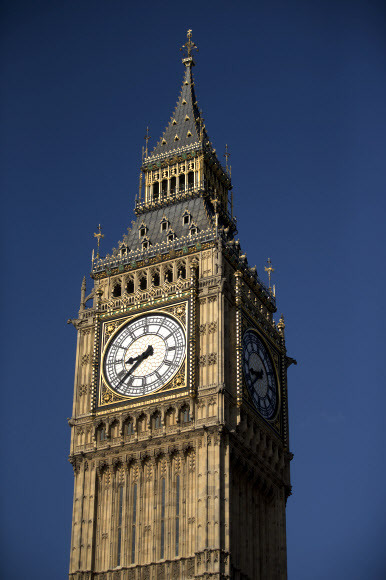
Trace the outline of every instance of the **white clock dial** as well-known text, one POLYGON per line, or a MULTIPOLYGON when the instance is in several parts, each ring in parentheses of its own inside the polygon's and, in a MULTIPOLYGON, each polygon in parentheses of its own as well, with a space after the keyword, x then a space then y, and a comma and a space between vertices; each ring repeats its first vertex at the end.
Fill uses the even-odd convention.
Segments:
POLYGON ((180 368, 186 353, 186 340, 184 331, 180 323, 170 316, 163 314, 154 313, 144 315, 126 324, 111 338, 106 347, 103 362, 103 371, 105 380, 110 387, 121 395, 135 397, 149 394, 166 384, 180 368))
POLYGON ((258 411, 264 418, 269 420, 273 418, 276 413, 278 398, 278 391, 276 377, 272 361, 268 351, 257 333, 254 330, 250 329, 244 333, 243 340, 243 368, 245 380, 250 394, 254 404, 258 411))

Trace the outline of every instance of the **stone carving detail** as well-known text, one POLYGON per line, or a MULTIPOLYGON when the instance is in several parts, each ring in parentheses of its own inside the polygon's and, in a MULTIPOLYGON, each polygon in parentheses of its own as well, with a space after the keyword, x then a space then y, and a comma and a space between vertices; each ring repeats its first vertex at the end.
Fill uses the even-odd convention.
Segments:
POLYGON ((85 329, 80 330, 81 335, 86 336, 90 334, 91 333, 91 329, 89 328, 85 329))
POLYGON ((195 571, 194 560, 193 558, 190 558, 187 562, 186 570, 188 575, 189 576, 193 576, 195 571))
POLYGON ((190 472, 194 472, 195 470, 195 454, 192 450, 192 452, 188 453, 187 457, 188 469, 190 472))
POLYGON ((211 303, 216 302, 217 300, 217 296, 211 296, 208 298, 208 302, 211 303))
POLYGON ((208 356, 207 363, 208 365, 212 365, 216 363, 217 361, 217 353, 210 353, 208 356))
POLYGON ((198 361, 198 362, 200 366, 205 366, 206 364, 206 355, 200 355, 198 361))
POLYGON ((83 354, 81 358, 81 365, 83 366, 89 363, 91 359, 91 355, 89 354, 83 354))
POLYGON ((200 324, 202 325, 199 325, 199 334, 202 335, 206 333, 206 326, 208 325, 204 324, 200 324))
POLYGON ((82 384, 84 385, 79 385, 78 389, 79 395, 80 396, 86 395, 89 391, 89 385, 82 384))
POLYGON ((209 326, 208 330, 209 334, 212 333, 214 333, 217 329, 217 321, 215 321, 210 323, 209 322, 209 326))
POLYGON ((178 579, 179 577, 180 579, 179 570, 179 562, 173 562, 172 565, 172 578, 178 579))

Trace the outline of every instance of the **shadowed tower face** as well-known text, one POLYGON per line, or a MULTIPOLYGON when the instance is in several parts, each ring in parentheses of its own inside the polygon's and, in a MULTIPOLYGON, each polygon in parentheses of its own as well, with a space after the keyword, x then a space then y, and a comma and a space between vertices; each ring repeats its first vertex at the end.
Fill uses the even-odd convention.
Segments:
MULTIPOLYGON (((101 226, 96 234, 98 246, 91 273, 93 285, 88 294, 83 280, 78 318, 71 320, 78 332, 70 456, 75 478, 70 565, 70 577, 74 580, 145 580, 211 578, 275 580, 286 578, 285 502, 290 492, 286 369, 293 360, 286 356, 283 316, 276 325, 273 316, 277 309, 272 288, 264 285, 240 248, 232 205, 232 186, 226 148, 226 168, 221 165, 211 143, 196 98, 192 72, 196 47, 188 30, 182 62, 184 68, 181 92, 167 127, 154 148, 149 150, 147 131, 138 193, 135 202, 135 220, 110 255, 103 255, 101 226)), ((269 276, 274 271, 269 261, 269 276)))

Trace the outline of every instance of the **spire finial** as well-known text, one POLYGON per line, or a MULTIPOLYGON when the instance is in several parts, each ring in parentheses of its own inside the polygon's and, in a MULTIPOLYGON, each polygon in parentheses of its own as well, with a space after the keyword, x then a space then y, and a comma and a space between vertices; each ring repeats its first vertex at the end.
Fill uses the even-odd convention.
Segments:
POLYGON ((224 156, 226 160, 226 171, 229 176, 230 172, 228 164, 229 159, 230 155, 227 143, 225 146, 225 152, 224 156))
POLYGON ((99 223, 98 228, 98 233, 94 233, 94 237, 98 238, 97 239, 97 256, 95 257, 99 258, 100 256, 100 242, 101 238, 104 238, 104 234, 101 233, 101 226, 99 223))
POLYGON ((271 284, 271 275, 273 271, 274 273, 274 267, 273 269, 272 264, 270 258, 268 258, 267 263, 269 265, 264 268, 267 273, 268 273, 269 285, 269 290, 272 291, 271 284))
POLYGON ((149 134, 149 127, 147 127, 146 130, 146 134, 144 138, 146 142, 145 151, 145 159, 148 155, 148 141, 150 140, 151 136, 149 134))
POLYGON ((180 50, 184 52, 186 52, 186 56, 183 58, 183 62, 185 63, 189 62, 193 62, 192 54, 192 50, 197 50, 198 52, 198 49, 194 42, 193 43, 191 39, 192 37, 192 31, 190 28, 187 32, 187 39, 186 43, 182 46, 180 50))

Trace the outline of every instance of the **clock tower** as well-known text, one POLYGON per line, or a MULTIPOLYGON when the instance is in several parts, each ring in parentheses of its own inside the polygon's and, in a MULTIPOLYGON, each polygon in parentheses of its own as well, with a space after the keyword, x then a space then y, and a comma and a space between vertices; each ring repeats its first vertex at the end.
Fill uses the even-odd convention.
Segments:
POLYGON ((286 356, 283 317, 275 324, 276 301, 271 288, 264 285, 240 247, 232 205, 232 186, 228 166, 223 168, 211 143, 196 98, 192 73, 194 44, 188 31, 183 62, 184 74, 178 102, 165 131, 152 151, 146 146, 141 167, 140 188, 135 203, 135 220, 110 255, 100 255, 101 230, 97 231, 98 251, 92 262, 92 288, 88 293, 83 279, 79 317, 70 321, 78 333, 70 453, 75 477, 69 578, 73 580, 155 580, 208 578, 277 580, 286 578, 286 539, 285 506, 290 490, 287 397, 287 367, 294 360, 286 356))

